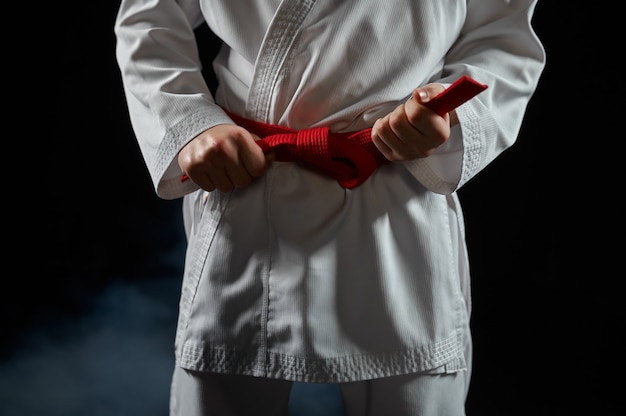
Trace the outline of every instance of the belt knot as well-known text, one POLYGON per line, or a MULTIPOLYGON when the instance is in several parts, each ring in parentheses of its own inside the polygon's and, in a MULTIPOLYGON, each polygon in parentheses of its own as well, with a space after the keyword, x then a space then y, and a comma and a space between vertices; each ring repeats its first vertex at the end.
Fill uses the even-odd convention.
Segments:
POLYGON ((277 161, 292 161, 336 179, 345 188, 352 189, 363 183, 379 166, 389 162, 371 142, 371 129, 348 133, 332 133, 328 127, 317 127, 299 130, 254 121, 229 113, 230 117, 238 124, 261 138, 257 143, 266 153, 273 152, 277 161))

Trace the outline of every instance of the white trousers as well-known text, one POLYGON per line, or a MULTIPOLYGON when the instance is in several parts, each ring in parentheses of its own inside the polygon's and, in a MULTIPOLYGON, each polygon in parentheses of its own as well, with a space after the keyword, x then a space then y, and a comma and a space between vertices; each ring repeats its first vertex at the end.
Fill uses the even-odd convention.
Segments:
MULTIPOLYGON (((426 375, 415 374, 340 384, 343 401, 345 416, 465 416, 464 406, 469 382, 469 376, 467 371, 454 373, 426 375)), ((170 416, 298 416, 289 414, 289 400, 292 383, 287 381, 244 376, 192 372, 177 367, 174 373, 174 382, 172 386, 171 409, 170 416)))
MULTIPOLYGON (((465 416, 465 403, 469 389, 472 360, 472 344, 468 329, 466 340, 465 358, 467 365, 467 371, 448 373, 420 373, 340 384, 345 416, 465 416)), ((176 366, 173 374, 170 403, 170 416, 299 416, 289 414, 289 402, 292 382, 248 376, 230 375, 189 371, 176 366)))

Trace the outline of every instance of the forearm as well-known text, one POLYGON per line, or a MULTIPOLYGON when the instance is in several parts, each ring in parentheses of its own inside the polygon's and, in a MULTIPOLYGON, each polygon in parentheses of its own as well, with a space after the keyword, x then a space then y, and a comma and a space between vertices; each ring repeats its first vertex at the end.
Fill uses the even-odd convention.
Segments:
POLYGON ((455 191, 479 172, 500 154, 514 143, 518 136, 527 106, 536 88, 545 63, 545 53, 531 26, 530 20, 535 2, 531 1, 504 2, 496 0, 488 0, 468 9, 468 18, 461 35, 449 52, 443 67, 441 77, 432 81, 446 84, 452 82, 461 75, 466 74, 489 86, 488 90, 471 99, 450 116, 450 124, 460 128, 454 129, 447 143, 429 158, 406 163, 409 170, 431 190, 444 193, 455 191))
POLYGON ((116 54, 128 105, 129 114, 137 140, 158 194, 167 198, 177 197, 189 191, 189 184, 179 184, 180 171, 176 162, 176 154, 191 139, 213 125, 229 122, 229 118, 215 104, 202 74, 192 22, 197 22, 200 15, 194 15, 192 10, 185 10, 174 0, 143 1, 123 0, 115 24, 115 33, 117 37, 116 54))

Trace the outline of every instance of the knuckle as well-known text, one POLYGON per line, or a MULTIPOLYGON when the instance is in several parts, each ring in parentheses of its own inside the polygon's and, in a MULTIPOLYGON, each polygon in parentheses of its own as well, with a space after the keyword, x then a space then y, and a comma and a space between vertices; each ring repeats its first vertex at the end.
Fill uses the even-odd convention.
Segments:
POLYGON ((401 127, 404 121, 404 117, 401 115, 396 113, 392 113, 389 118, 389 127, 393 130, 397 129, 401 127))

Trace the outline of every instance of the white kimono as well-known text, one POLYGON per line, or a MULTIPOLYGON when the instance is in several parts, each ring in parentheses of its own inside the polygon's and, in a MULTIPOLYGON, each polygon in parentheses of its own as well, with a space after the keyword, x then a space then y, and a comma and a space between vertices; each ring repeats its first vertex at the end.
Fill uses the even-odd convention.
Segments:
POLYGON ((188 243, 176 339, 176 364, 186 369, 250 375, 309 382, 346 382, 419 372, 459 371, 466 368, 464 350, 470 313, 469 270, 462 213, 456 191, 515 141, 545 63, 544 51, 530 24, 536 0, 359 0, 122 0, 115 26, 117 53, 132 125, 158 195, 166 200, 183 197, 188 243), (300 129, 328 125, 334 133, 366 129, 409 97, 414 88, 433 81, 448 85, 465 73, 490 87, 457 109, 460 125, 453 127, 450 139, 428 158, 382 165, 363 185, 345 190, 337 181, 292 162, 277 162, 250 186, 227 193, 202 191, 191 181, 182 182, 176 155, 185 144, 208 127, 232 122, 223 109, 254 120, 300 129), (213 97, 203 78, 193 31, 204 21, 224 42, 213 64, 220 86, 213 97))

